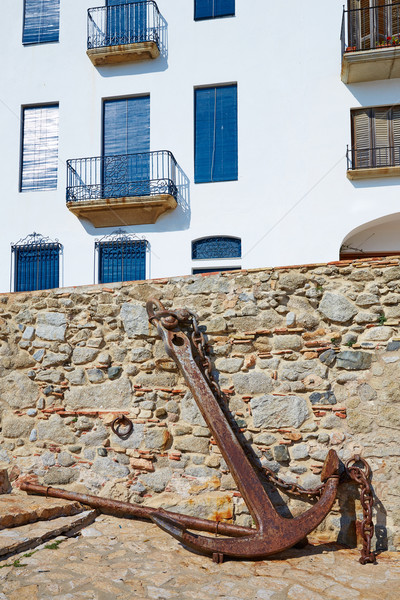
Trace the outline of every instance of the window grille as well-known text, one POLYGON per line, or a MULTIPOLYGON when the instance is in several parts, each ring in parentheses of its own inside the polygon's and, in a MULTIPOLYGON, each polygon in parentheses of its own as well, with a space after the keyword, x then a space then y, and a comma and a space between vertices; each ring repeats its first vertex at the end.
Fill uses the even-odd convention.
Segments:
POLYGON ((237 180, 238 176, 238 144, 237 121, 237 85, 227 85, 225 86, 200 88, 195 90, 195 183, 237 180))
POLYGON ((195 14, 194 16, 195 20, 209 19, 228 16, 235 16, 235 0, 195 0, 195 14))
POLYGON ((23 45, 54 42, 59 40, 59 28, 60 0, 25 0, 24 7, 23 45))
POLYGON ((122 281, 127 281, 144 280, 146 277, 146 255, 148 248, 148 242, 133 235, 129 235, 122 231, 117 231, 110 235, 106 236, 95 242, 95 247, 98 257, 98 283, 108 283, 122 281))
POLYGON ((108 7, 107 12, 106 40, 104 45, 108 46, 143 42, 147 40, 147 18, 148 2, 140 0, 107 0, 106 6, 108 7))
POLYGON ((21 192, 30 191, 57 189, 58 153, 59 119, 59 105, 46 105, 48 106, 27 107, 23 109, 22 159, 21 164, 21 183, 20 188, 21 192))
POLYGON ((233 258, 241 258, 241 239, 232 237, 220 236, 215 236, 213 237, 207 237, 192 242, 192 259, 210 259, 233 258))
POLYGON ((34 232, 25 238, 16 243, 11 246, 12 252, 14 259, 14 291, 18 292, 23 291, 30 291, 55 288, 59 287, 59 269, 60 257, 62 246, 57 240, 53 242, 48 238, 34 232))

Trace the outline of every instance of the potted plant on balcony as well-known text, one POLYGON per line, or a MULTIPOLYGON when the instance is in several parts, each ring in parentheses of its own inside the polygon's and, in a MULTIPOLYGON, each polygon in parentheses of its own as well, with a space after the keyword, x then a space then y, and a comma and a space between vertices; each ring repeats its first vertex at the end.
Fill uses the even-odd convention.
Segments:
POLYGON ((345 51, 346 52, 352 52, 356 51, 356 46, 348 46, 345 51))

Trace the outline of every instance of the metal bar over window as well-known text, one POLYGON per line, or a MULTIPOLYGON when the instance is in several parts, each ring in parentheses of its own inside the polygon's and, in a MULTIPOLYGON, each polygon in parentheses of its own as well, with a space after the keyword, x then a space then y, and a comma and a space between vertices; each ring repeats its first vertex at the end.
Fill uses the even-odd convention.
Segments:
POLYGON ((347 11, 345 8, 343 14, 341 38, 342 42, 342 52, 348 52, 369 50, 379 48, 385 48, 400 45, 400 2, 389 2, 385 3, 380 0, 361 0, 361 2, 353 0, 349 4, 350 8, 347 11))

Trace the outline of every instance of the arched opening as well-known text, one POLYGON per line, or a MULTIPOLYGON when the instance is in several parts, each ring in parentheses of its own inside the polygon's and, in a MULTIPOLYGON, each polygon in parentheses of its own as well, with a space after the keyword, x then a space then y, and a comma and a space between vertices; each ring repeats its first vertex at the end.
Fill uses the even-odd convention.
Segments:
POLYGON ((352 230, 344 239, 340 249, 340 260, 360 258, 369 258, 387 256, 400 255, 400 213, 395 213, 366 223, 352 230))

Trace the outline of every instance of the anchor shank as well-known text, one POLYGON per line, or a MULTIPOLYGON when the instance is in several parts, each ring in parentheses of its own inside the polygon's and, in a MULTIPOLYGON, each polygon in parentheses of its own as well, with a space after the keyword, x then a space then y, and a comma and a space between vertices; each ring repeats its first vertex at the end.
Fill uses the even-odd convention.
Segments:
POLYGON ((194 359, 188 338, 181 332, 167 330, 158 322, 158 330, 163 340, 168 354, 177 363, 198 406, 201 413, 214 437, 216 442, 245 501, 252 516, 256 522, 259 530, 263 530, 263 524, 268 523, 269 530, 273 529, 275 524, 276 528, 280 530, 279 523, 282 519, 276 512, 255 471, 227 420, 219 404, 194 359))

